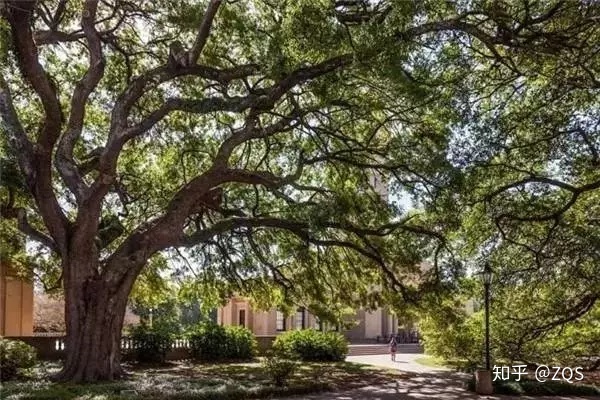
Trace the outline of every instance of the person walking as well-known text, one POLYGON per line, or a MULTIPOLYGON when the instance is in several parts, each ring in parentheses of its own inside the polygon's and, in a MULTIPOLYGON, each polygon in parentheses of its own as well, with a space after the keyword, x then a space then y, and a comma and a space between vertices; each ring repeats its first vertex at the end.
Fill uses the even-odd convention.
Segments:
POLYGON ((392 335, 389 343, 391 358, 391 359, 394 363, 396 360, 397 343, 395 335, 392 335))

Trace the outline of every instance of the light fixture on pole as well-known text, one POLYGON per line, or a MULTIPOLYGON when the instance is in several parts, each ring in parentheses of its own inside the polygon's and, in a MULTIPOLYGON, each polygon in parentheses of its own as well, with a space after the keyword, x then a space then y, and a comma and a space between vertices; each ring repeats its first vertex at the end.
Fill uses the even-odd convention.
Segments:
POLYGON ((485 354, 486 370, 490 370, 490 349, 489 326, 489 311, 490 289, 493 277, 493 272, 490 264, 486 262, 484 269, 482 273, 482 278, 484 286, 485 310, 485 354))
POLYGON ((485 369, 478 369, 475 374, 476 380, 476 392, 483 395, 489 395, 493 394, 492 375, 490 368, 490 359, 489 318, 490 288, 493 277, 493 272, 490 265, 487 261, 481 274, 481 278, 484 286, 485 312, 485 369))

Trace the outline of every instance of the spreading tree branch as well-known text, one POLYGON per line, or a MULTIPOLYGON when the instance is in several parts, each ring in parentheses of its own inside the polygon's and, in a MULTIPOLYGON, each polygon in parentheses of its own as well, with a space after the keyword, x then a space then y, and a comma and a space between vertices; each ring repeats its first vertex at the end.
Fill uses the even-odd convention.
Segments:
POLYGON ((81 25, 84 32, 89 53, 89 68, 76 86, 71 99, 71 109, 66 130, 59 143, 55 162, 63 180, 75 196, 79 203, 83 201, 88 188, 80 174, 73 157, 73 151, 75 143, 82 133, 85 115, 85 109, 88 98, 103 77, 105 63, 102 52, 102 43, 99 35, 95 28, 95 23, 98 4, 98 0, 87 0, 82 11, 81 25))
POLYGON ((190 49, 189 58, 190 65, 196 64, 205 45, 207 41, 210 34, 211 27, 213 23, 214 18, 223 0, 211 0, 208 5, 205 13, 199 28, 195 41, 191 50, 190 49))

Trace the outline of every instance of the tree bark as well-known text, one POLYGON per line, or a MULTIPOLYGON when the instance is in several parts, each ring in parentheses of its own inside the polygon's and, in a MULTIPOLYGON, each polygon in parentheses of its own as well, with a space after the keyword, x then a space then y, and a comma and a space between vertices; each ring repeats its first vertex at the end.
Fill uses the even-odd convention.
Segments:
POLYGON ((66 357, 63 368, 55 378, 60 381, 79 382, 87 382, 108 381, 118 379, 123 373, 120 363, 120 347, 122 326, 128 298, 134 279, 123 279, 117 284, 109 281, 109 275, 98 273, 96 268, 92 269, 93 273, 87 275, 81 274, 82 269, 74 266, 84 264, 89 260, 79 260, 80 264, 72 262, 64 269, 70 273, 65 274, 65 309, 66 331, 65 349, 66 357))

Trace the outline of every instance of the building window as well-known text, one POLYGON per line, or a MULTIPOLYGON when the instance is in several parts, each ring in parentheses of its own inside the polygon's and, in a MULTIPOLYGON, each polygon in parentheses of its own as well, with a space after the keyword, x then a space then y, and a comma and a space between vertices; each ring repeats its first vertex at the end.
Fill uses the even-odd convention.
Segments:
POLYGON ((286 321, 284 313, 281 311, 277 311, 276 314, 276 330, 279 331, 285 331, 286 329, 286 321))
POLYGON ((239 318, 238 325, 244 327, 246 326, 246 310, 244 309, 240 310, 239 311, 239 318))
POLYGON ((297 309, 297 310, 295 318, 295 328, 298 329, 305 329, 306 327, 306 311, 304 307, 301 307, 297 309))

